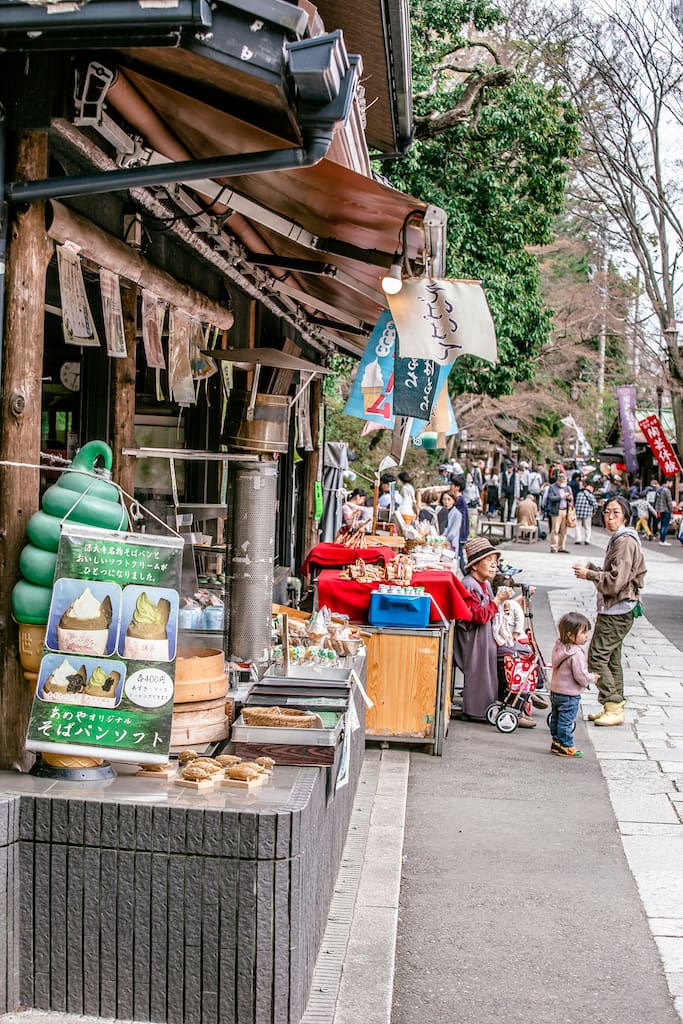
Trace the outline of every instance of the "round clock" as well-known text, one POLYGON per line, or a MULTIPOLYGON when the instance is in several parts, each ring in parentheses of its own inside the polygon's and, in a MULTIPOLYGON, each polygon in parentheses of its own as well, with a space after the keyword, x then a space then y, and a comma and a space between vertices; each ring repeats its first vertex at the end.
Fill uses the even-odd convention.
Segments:
POLYGON ((66 389, 74 392, 79 390, 80 386, 80 378, 81 368, 79 362, 71 361, 62 364, 59 374, 61 383, 66 389))

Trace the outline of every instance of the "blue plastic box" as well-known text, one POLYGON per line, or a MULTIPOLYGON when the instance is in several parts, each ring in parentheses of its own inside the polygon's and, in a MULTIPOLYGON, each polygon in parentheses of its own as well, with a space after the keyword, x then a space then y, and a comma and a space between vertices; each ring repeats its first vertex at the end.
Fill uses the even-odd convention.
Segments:
POLYGON ((386 594, 375 591, 370 594, 369 621, 372 625, 396 627, 423 628, 429 624, 431 599, 429 595, 412 596, 399 594, 386 594))

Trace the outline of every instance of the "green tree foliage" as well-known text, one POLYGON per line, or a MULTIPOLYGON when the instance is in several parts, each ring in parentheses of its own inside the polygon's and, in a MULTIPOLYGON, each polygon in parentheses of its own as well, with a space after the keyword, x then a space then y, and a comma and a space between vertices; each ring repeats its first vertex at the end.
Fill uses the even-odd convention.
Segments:
POLYGON ((471 392, 497 395, 513 392, 515 382, 533 377, 536 357, 550 334, 551 313, 543 307, 537 259, 525 247, 546 244, 552 236, 553 220, 562 208, 568 159, 575 153, 578 139, 575 110, 557 87, 547 88, 514 67, 481 33, 491 32, 502 19, 499 10, 483 0, 421 0, 413 5, 413 65, 417 139, 407 156, 382 167, 394 185, 446 210, 448 217, 447 271, 450 276, 481 279, 497 330, 500 363, 494 366, 466 356, 458 360, 449 380, 453 393, 471 392))

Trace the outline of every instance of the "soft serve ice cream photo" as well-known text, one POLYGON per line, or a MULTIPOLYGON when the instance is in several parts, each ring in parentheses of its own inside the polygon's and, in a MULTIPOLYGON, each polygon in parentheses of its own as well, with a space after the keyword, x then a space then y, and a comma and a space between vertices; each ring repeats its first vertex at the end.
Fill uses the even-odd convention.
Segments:
POLYGON ((129 586, 124 591, 122 615, 122 628, 120 644, 124 658, 141 661, 169 661, 174 659, 177 628, 178 596, 175 591, 160 588, 129 586))
POLYGON ((381 368, 378 359, 375 359, 366 366, 362 377, 361 386, 364 408, 366 412, 370 411, 381 396, 384 390, 384 381, 381 368))
POLYGON ((46 639, 46 646, 51 649, 86 656, 99 656, 112 653, 115 647, 117 623, 121 592, 115 585, 62 578, 56 581, 54 589, 46 639))

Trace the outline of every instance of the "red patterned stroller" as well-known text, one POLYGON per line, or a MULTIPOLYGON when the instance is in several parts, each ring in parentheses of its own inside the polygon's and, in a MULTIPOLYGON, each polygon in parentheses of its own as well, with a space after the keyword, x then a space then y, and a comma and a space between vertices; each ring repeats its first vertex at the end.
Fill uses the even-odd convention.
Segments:
POLYGON ((531 715, 531 704, 530 695, 537 689, 539 659, 533 648, 529 653, 505 654, 504 659, 504 667, 507 686, 503 700, 492 703, 486 710, 486 719, 502 733, 513 733, 517 728, 521 714, 531 715))

